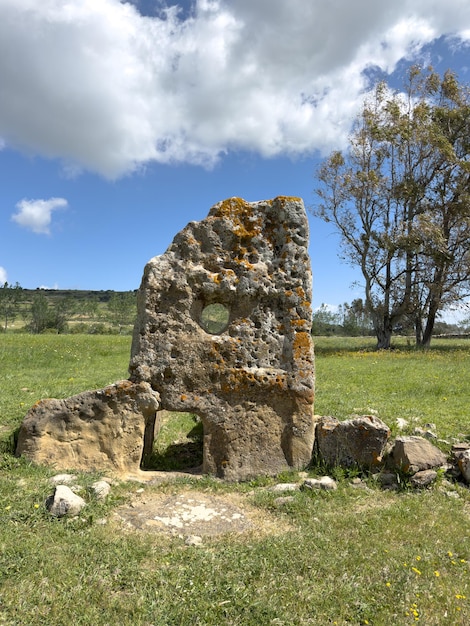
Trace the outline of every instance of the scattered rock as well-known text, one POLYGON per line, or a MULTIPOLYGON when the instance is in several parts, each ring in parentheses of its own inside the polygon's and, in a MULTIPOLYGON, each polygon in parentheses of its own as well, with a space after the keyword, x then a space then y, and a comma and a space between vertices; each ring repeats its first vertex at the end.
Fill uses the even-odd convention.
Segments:
POLYGON ((396 423, 398 430, 404 430, 409 424, 407 420, 403 418, 396 418, 396 423))
POLYGON ((413 435, 423 437, 429 440, 437 440, 437 435, 434 431, 430 430, 428 430, 417 427, 413 431, 413 435))
POLYGON ((413 473, 423 470, 430 469, 444 465, 447 459, 446 455, 424 438, 416 436, 410 436, 408 437, 397 437, 395 443, 393 450, 393 459, 396 466, 406 472, 413 473))
POLYGON ((467 449, 460 454, 458 460, 458 465, 463 477, 466 482, 470 484, 470 449, 467 449))
POLYGON ((317 489, 326 490, 337 490, 337 485, 336 481, 332 478, 328 476, 324 476, 318 479, 306 479, 303 484, 303 487, 309 489, 313 490, 317 489))
POLYGON ((73 474, 59 474, 54 476, 49 479, 49 482, 54 485, 60 485, 58 484, 68 485, 76 481, 77 480, 77 476, 73 474))
POLYGON ((98 500, 105 500, 111 491, 111 487, 109 483, 104 480, 100 480, 95 482, 91 485, 90 489, 98 500))
POLYGON ((275 492, 295 491, 299 490, 300 486, 298 483, 279 483, 269 488, 270 491, 275 492))
POLYGON ((203 542, 203 538, 199 536, 195 535, 189 535, 191 536, 187 536, 185 540, 185 544, 188 546, 200 546, 203 542))
POLYGON ((463 453, 469 450, 470 450, 470 443, 464 442, 459 442, 452 445, 452 449, 451 452, 453 457, 458 461, 458 460, 463 453))
POLYGON ((392 472, 382 472, 373 476, 380 484, 384 489, 397 489, 399 485, 397 474, 392 472))
POLYGON ((54 492, 46 501, 46 507, 53 517, 76 516, 86 504, 84 500, 73 492, 67 485, 57 485, 54 492))
POLYGON ((316 428, 316 445, 320 459, 330 466, 336 466, 351 467, 356 466, 369 468, 375 466, 381 462, 385 447, 390 435, 390 430, 387 425, 375 416, 360 416, 351 420, 340 422, 334 417, 322 417, 316 428))
POLYGON ((280 506, 291 503, 295 501, 295 497, 293 496, 286 496, 282 497, 279 497, 275 498, 274 503, 275 505, 280 506))
POLYGON ((433 470, 430 469, 426 470, 422 470, 417 472, 411 477, 410 482, 411 486, 415 488, 425 488, 434 483, 437 478, 437 472, 433 470))
POLYGON ((367 484, 362 480, 359 478, 354 478, 351 482, 351 486, 356 489, 360 489, 369 490, 369 488, 367 484))

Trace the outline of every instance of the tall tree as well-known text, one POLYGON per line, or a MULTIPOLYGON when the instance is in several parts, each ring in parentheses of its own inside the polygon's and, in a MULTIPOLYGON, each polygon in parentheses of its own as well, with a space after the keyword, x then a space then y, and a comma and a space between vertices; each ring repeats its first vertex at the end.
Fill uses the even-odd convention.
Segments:
POLYGON ((19 284, 11 285, 7 281, 0 289, 0 316, 2 320, 4 331, 6 332, 8 328, 8 324, 15 319, 19 311, 19 307, 23 297, 23 290, 19 284))
POLYGON ((123 326, 133 323, 136 315, 136 294, 131 291, 129 292, 113 293, 108 303, 108 312, 111 323, 119 327, 120 334, 123 326))
POLYGON ((30 329, 33 334, 38 334, 44 331, 49 325, 50 319, 51 319, 48 300, 42 291, 38 291, 33 297, 30 310, 30 314, 31 320, 29 326, 30 329))
POLYGON ((414 318, 417 344, 429 346, 437 314, 446 306, 468 293, 470 273, 470 198, 468 190, 470 179, 470 100, 467 88, 461 86, 451 71, 441 77, 430 68, 425 71, 415 67, 410 70, 405 91, 393 94, 384 82, 378 83, 371 97, 366 99, 354 126, 347 152, 334 151, 323 163, 318 171, 319 187, 317 191, 320 201, 314 212, 323 219, 334 224, 340 234, 343 258, 360 269, 364 280, 366 309, 371 315, 379 348, 389 348, 393 329, 405 316, 414 318))

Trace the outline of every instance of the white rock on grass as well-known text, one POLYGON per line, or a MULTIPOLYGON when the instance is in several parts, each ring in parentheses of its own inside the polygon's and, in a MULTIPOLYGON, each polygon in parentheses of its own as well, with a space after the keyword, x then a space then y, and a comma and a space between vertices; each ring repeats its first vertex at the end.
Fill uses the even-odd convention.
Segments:
POLYGON ((280 483, 271 487, 269 490, 273 492, 278 492, 295 491, 299 490, 300 487, 298 483, 280 483))
POLYGON ((46 507, 52 516, 56 517, 75 516, 79 514, 79 513, 86 504, 84 500, 73 492, 67 485, 58 485, 55 489, 54 493, 46 500, 46 507))
POLYGON ((90 490, 95 496, 99 500, 105 500, 109 494, 111 490, 111 486, 107 481, 103 480, 95 481, 91 486, 90 490))
POLYGON ((203 542, 203 541, 202 537, 194 535, 189 535, 191 536, 187 536, 185 540, 185 544, 188 546, 201 546, 203 542))
POLYGON ((49 479, 49 482, 54 485, 58 485, 60 484, 64 485, 68 485, 76 481, 77 480, 77 476, 73 474, 69 474, 63 473, 64 474, 59 474, 54 476, 49 479))
POLYGON ((316 489, 329 490, 337 490, 337 485, 336 481, 332 478, 328 476, 324 476, 317 479, 306 479, 303 484, 304 488, 310 489, 312 490, 316 489))

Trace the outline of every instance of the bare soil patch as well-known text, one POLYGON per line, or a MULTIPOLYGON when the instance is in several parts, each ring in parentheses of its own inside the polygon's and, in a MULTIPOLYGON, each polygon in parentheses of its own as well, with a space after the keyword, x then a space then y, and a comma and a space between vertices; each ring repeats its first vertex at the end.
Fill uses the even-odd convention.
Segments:
POLYGON ((249 501, 250 495, 234 493, 212 494, 186 489, 171 494, 167 493, 143 492, 137 495, 131 503, 119 507, 114 514, 114 520, 127 530, 164 533, 169 536, 187 537, 191 536, 206 537, 215 537, 227 534, 255 533, 260 535, 273 534, 281 534, 293 529, 279 517, 253 505, 249 501))

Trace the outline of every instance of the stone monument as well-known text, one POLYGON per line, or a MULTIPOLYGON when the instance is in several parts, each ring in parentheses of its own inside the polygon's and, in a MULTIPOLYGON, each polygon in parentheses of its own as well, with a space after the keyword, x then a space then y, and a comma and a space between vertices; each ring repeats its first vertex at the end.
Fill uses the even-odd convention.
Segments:
MULTIPOLYGON (((308 222, 303 203, 299 198, 279 197, 273 200, 250 203, 236 197, 217 203, 202 221, 189 223, 175 238, 166 253, 150 260, 145 269, 138 297, 138 311, 131 352, 129 385, 135 395, 140 388, 145 396, 146 413, 142 415, 140 430, 134 428, 142 452, 151 450, 154 436, 158 436, 153 409, 194 412, 203 422, 203 472, 230 480, 243 480, 259 475, 275 474, 290 468, 304 468, 311 460, 315 427, 313 415, 314 385, 314 361, 311 337, 311 272, 308 251, 308 222)), ((51 428, 38 427, 37 406, 24 418, 17 451, 38 460, 33 450, 42 447, 27 445, 34 432, 54 432, 51 428)), ((64 420, 63 412, 52 415, 42 411, 40 420, 59 422, 64 420)), ((126 466, 126 459, 109 460, 104 465, 126 466)), ((135 454, 128 464, 128 471, 136 471, 135 454)), ((114 402, 112 410, 120 421, 119 402, 114 402)), ((100 442, 100 450, 113 448, 100 442)), ((132 414, 139 403, 137 398, 132 405, 132 414)))

